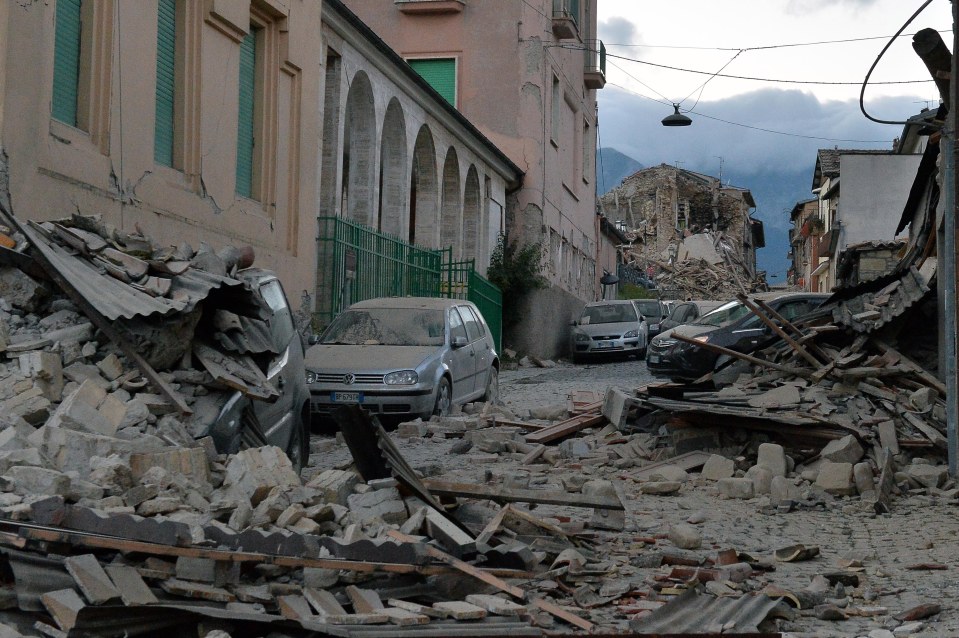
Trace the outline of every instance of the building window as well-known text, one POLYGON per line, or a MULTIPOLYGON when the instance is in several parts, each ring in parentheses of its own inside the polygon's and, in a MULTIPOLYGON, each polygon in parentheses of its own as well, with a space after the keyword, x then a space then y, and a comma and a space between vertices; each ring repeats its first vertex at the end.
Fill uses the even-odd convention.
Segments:
POLYGON ((449 103, 456 107, 456 58, 422 58, 407 60, 411 67, 433 88, 449 103))
POLYGON ((174 167, 174 140, 176 125, 176 109, 175 104, 178 84, 176 74, 177 24, 177 0, 158 0, 157 52, 155 110, 154 159, 157 164, 174 167))
POLYGON ((561 129, 561 97, 560 82, 558 77, 554 75, 552 77, 551 104, 551 139, 554 145, 558 145, 559 139, 559 133, 561 129))
POLYGON ((587 184, 591 181, 593 172, 591 159, 592 157, 592 149, 595 148, 594 142, 591 136, 591 128, 589 123, 585 118, 583 122, 582 145, 582 181, 587 184))
POLYGON ((251 26, 250 31, 244 38, 240 45, 239 74, 238 118, 236 170, 236 193, 242 197, 254 198, 254 163, 256 99, 257 34, 259 30, 251 26))
MULTIPOLYGON (((51 119, 88 134, 90 142, 104 154, 109 153, 110 104, 113 57, 112 53, 114 0, 57 0, 55 10, 54 51, 51 102, 51 119)), ((61 130, 60 135, 70 135, 61 130)))
POLYGON ((56 5, 55 21, 54 69, 52 103, 52 118, 74 127, 78 126, 78 113, 81 49, 81 0, 57 0, 56 5))

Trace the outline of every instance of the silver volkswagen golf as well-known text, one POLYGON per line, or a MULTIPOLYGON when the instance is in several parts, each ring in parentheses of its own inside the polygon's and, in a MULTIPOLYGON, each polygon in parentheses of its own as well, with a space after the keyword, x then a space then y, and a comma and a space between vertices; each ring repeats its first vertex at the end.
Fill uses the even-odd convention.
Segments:
POLYGON ((499 361, 490 329, 476 305, 464 300, 414 297, 392 297, 367 300, 354 304, 338 316, 319 337, 313 338, 305 356, 306 380, 310 390, 313 414, 327 417, 339 404, 358 404, 380 417, 414 418, 448 414, 452 406, 480 399, 490 401, 498 400, 498 375, 499 361))

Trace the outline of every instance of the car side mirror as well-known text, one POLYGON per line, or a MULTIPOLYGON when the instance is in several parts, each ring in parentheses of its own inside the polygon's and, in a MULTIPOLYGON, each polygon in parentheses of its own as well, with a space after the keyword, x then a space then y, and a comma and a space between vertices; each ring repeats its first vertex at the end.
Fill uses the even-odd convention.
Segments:
POLYGON ((320 335, 316 334, 311 334, 308 338, 307 343, 308 341, 308 345, 315 345, 319 343, 320 341, 320 335))
POLYGON ((456 349, 464 347, 468 345, 468 341, 466 337, 460 336, 456 336, 452 338, 451 345, 452 348, 456 349))

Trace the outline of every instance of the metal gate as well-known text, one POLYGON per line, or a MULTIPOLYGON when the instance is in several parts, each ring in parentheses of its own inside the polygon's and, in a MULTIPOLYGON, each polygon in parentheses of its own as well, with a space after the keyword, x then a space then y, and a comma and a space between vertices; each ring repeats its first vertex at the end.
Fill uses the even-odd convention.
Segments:
POLYGON ((324 328, 343 310, 355 302, 377 297, 401 296, 445 297, 470 300, 477 305, 491 329, 498 351, 501 343, 502 319, 502 293, 497 287, 475 271, 475 260, 452 261, 452 248, 432 250, 412 245, 400 238, 339 217, 318 217, 316 305, 314 319, 317 328, 324 328))

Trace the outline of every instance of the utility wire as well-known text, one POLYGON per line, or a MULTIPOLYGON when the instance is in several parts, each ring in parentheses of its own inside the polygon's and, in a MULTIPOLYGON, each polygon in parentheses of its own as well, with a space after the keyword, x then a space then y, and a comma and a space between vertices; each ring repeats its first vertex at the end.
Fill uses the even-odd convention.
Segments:
MULTIPOLYGON (((888 144, 891 140, 866 140, 854 139, 832 138, 792 133, 759 127, 735 122, 691 110, 686 110, 683 112, 695 114, 696 116, 739 127, 779 135, 797 138, 817 140, 831 142, 867 143, 872 144, 888 144)), ((661 101, 634 91, 624 86, 609 81, 606 86, 613 86, 633 95, 668 106, 673 104, 661 101)))
MULTIPOLYGON (((637 44, 629 43, 606 43, 606 47, 612 46, 638 48, 650 48, 675 49, 729 51, 748 51, 823 45, 881 40, 888 40, 890 36, 873 36, 868 37, 798 43, 792 43, 751 47, 713 47, 670 45, 637 44)), ((894 37, 911 37, 916 34, 902 34, 894 37)), ((940 30, 939 33, 952 33, 952 30, 940 30)))

